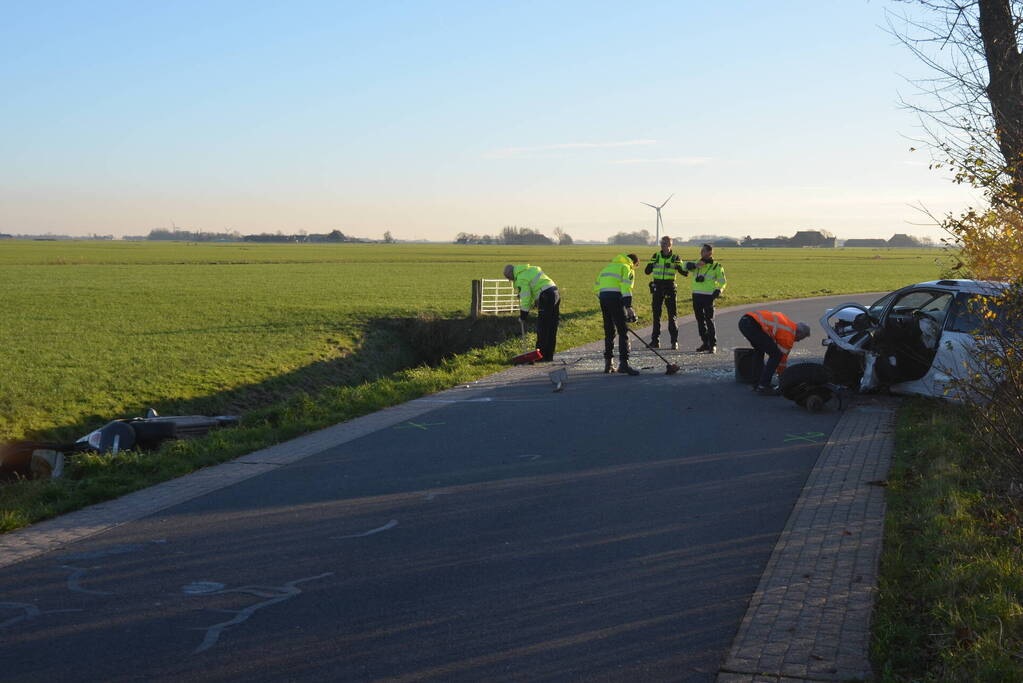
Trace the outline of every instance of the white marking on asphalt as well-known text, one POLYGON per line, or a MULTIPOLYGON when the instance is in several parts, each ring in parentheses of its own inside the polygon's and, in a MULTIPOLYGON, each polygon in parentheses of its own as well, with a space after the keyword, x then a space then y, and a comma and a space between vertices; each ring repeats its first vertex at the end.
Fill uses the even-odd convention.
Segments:
POLYGON ((113 546, 97 551, 70 554, 58 556, 58 559, 67 560, 73 560, 96 559, 113 555, 123 554, 140 551, 145 548, 145 544, 123 544, 113 546))
POLYGON ((302 593, 297 584, 322 578, 333 575, 333 572, 327 572, 319 575, 291 581, 279 587, 251 585, 233 589, 220 590, 210 594, 219 595, 233 593, 247 594, 267 599, 240 610, 216 610, 228 613, 234 613, 235 617, 227 621, 218 623, 211 626, 192 630, 205 630, 206 634, 203 640, 192 654, 197 654, 214 646, 225 629, 243 623, 260 609, 292 598, 302 593))
POLYGON ((419 399, 420 402, 433 403, 465 403, 490 402, 495 399, 488 397, 483 397, 481 398, 459 399, 419 399))
POLYGON ((12 617, 0 622, 0 629, 4 629, 8 626, 27 620, 37 618, 44 615, 65 612, 74 612, 83 611, 80 609, 66 609, 42 611, 35 605, 28 603, 6 602, 0 602, 0 609, 18 609, 22 610, 22 614, 18 616, 12 617))
MULTIPOLYGON (((82 588, 80 584, 80 578, 91 568, 81 568, 68 565, 61 565, 60 568, 73 571, 67 578, 67 586, 69 590, 88 594, 99 595, 113 595, 108 591, 101 591, 82 588)), ((98 567, 91 567, 92 570, 98 567)))
POLYGON ((332 537, 334 539, 344 539, 364 537, 385 531, 395 527, 398 525, 398 521, 392 519, 386 524, 382 526, 362 533, 342 536, 332 537))
POLYGON ((210 581, 196 581, 182 587, 182 593, 189 595, 197 595, 214 593, 223 589, 226 584, 210 581))
POLYGON ((542 457, 542 455, 536 454, 527 454, 518 456, 521 459, 527 458, 531 460, 532 461, 534 461, 542 457))

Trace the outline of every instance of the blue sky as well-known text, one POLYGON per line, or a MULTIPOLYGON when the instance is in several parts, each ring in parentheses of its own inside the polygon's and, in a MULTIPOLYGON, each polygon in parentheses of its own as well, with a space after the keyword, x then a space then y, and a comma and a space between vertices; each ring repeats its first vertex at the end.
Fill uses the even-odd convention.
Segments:
POLYGON ((857 0, 763 2, 359 2, 1 2, 0 75, 5 101, 0 110, 0 233, 140 234, 171 225, 206 230, 343 232, 373 238, 389 229, 397 238, 450 239, 458 232, 495 233, 508 224, 550 231, 559 225, 578 239, 602 239, 622 229, 653 228, 653 211, 639 202, 659 203, 675 192, 663 215, 669 234, 776 235, 808 228, 825 228, 843 237, 888 236, 895 232, 939 235, 911 205, 922 203, 936 212, 959 209, 973 198, 928 167, 927 151, 909 152, 918 122, 898 105, 898 93, 911 90, 903 78, 927 74, 883 28, 888 2, 857 0))

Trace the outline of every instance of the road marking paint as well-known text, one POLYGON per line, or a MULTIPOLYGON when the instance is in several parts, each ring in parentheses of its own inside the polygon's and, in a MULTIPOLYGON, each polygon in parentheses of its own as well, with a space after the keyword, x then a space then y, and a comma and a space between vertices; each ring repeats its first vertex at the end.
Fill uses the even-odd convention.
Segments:
POLYGON ((74 560, 97 559, 113 555, 123 554, 140 551, 145 548, 145 544, 123 544, 113 546, 97 551, 78 553, 58 556, 58 559, 67 560, 74 560))
POLYGON ((430 423, 418 423, 409 421, 404 424, 396 426, 395 429, 406 429, 412 427, 417 428, 421 430, 427 430, 431 426, 441 425, 445 424, 444 422, 430 423))
POLYGON ((214 646, 225 629, 243 623, 260 609, 288 600, 302 593, 297 584, 322 578, 333 575, 333 571, 322 574, 288 582, 281 586, 262 586, 254 585, 231 589, 220 590, 210 594, 217 595, 233 593, 247 594, 266 599, 240 610, 216 610, 228 613, 237 615, 229 620, 206 627, 194 629, 206 631, 204 639, 192 654, 198 654, 214 646))
POLYGON ((479 398, 459 399, 431 399, 429 398, 419 399, 420 402, 433 403, 467 403, 488 402, 492 402, 494 399, 490 397, 483 397, 479 398))
POLYGON ((4 602, 0 602, 0 609, 19 609, 23 611, 21 615, 9 618, 4 621, 0 622, 0 629, 4 629, 8 626, 27 620, 37 618, 44 615, 65 612, 78 612, 84 610, 78 609, 65 609, 42 611, 37 606, 30 603, 4 602))
POLYGON ((821 438, 825 437, 824 432, 809 432, 802 434, 789 434, 784 440, 785 442, 804 441, 811 443, 818 443, 821 438))
POLYGON ((542 455, 536 454, 527 454, 518 456, 521 459, 528 458, 532 461, 534 461, 542 457, 542 455))
MULTIPOLYGON (((113 595, 108 591, 101 591, 88 589, 81 587, 80 582, 81 577, 91 568, 81 568, 68 565, 61 565, 60 568, 73 571, 67 578, 67 586, 69 590, 88 594, 99 595, 113 595)), ((96 567, 92 567, 94 570, 96 567)))
POLYGON ((182 587, 182 592, 188 595, 198 595, 214 593, 225 588, 225 584, 211 581, 196 581, 182 587))
POLYGON ((398 525, 398 521, 392 519, 386 524, 380 527, 358 534, 342 536, 332 537, 334 539, 344 539, 364 537, 385 531, 395 527, 398 525))

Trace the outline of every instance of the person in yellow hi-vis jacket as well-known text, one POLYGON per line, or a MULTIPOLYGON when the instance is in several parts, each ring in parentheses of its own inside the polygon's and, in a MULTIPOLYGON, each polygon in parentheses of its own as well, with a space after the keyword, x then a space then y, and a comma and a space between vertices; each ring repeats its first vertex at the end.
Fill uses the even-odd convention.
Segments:
POLYGON ((670 338, 670 348, 674 350, 678 349, 678 331, 676 323, 676 273, 686 274, 678 255, 673 253, 671 236, 663 236, 660 242, 660 250, 654 253, 647 264, 644 273, 652 276, 650 284, 653 322, 650 347, 659 349, 660 322, 662 307, 666 310, 667 326, 670 338))
POLYGON ((520 318, 523 322, 528 319, 528 314, 533 305, 537 305, 537 334, 536 347, 541 353, 540 362, 550 362, 554 355, 560 315, 560 296, 558 288, 552 279, 543 272, 538 266, 509 264, 504 267, 504 277, 513 282, 518 292, 520 303, 520 318))
POLYGON ((635 322, 637 318, 632 307, 632 293, 635 276, 635 268, 639 258, 634 254, 619 254, 607 265, 600 272, 593 290, 599 299, 603 318, 605 342, 605 373, 616 372, 612 364, 615 334, 618 336, 619 360, 618 373, 638 376, 639 372, 628 364, 630 348, 627 323, 635 322))
POLYGON ((698 352, 707 352, 713 354, 717 352, 715 325, 713 321, 715 300, 720 297, 727 284, 722 264, 713 259, 713 245, 703 244, 701 251, 701 259, 697 262, 686 262, 686 274, 692 273, 692 296, 694 313, 698 326, 698 331, 703 344, 695 350, 698 352))

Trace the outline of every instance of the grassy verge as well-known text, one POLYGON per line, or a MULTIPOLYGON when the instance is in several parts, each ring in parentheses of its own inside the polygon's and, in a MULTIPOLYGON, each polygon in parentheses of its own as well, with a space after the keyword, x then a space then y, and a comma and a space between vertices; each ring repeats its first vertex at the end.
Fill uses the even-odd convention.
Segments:
POLYGON ((1004 476, 997 472, 971 438, 967 421, 959 407, 921 399, 905 402, 899 414, 895 458, 889 478, 887 498, 888 507, 872 653, 875 669, 884 680, 1023 681, 1023 533, 1020 525, 1021 499, 1004 476))
POLYGON ((123 452, 115 456, 81 454, 69 459, 65 477, 57 480, 31 480, 0 486, 0 533, 106 500, 212 465, 217 464, 291 438, 490 374, 506 367, 507 358, 518 349, 514 341, 475 350, 442 361, 435 367, 422 366, 404 370, 357 385, 332 387, 313 394, 298 393, 273 406, 246 414, 240 427, 212 433, 201 439, 170 442, 154 453, 123 452))
MULTIPOLYGON (((158 453, 104 458, 76 457, 63 481, 29 481, 0 485, 0 532, 108 499, 306 432, 495 372, 519 349, 499 330, 469 332, 442 323, 464 319, 471 278, 499 277, 504 263, 539 263, 558 283, 563 296, 559 346, 566 349, 601 337, 601 315, 591 290, 595 273, 616 253, 631 250, 614 247, 467 247, 455 245, 242 245, 13 241, 0 250, 0 366, 0 440, 70 441, 116 417, 142 415, 149 406, 164 414, 242 414, 243 426, 196 442, 170 444, 158 453), (445 360, 428 348, 459 352, 445 360)), ((936 252, 904 250, 721 249, 730 284, 719 306, 856 291, 882 291, 934 277, 936 252)), ((635 309, 644 323, 650 319, 646 276, 640 275, 635 309)), ((689 314, 688 281, 680 281, 679 315, 689 314)), ((686 247, 682 256, 695 259, 697 250, 686 247)), ((637 249, 645 260, 654 248, 637 249)))

